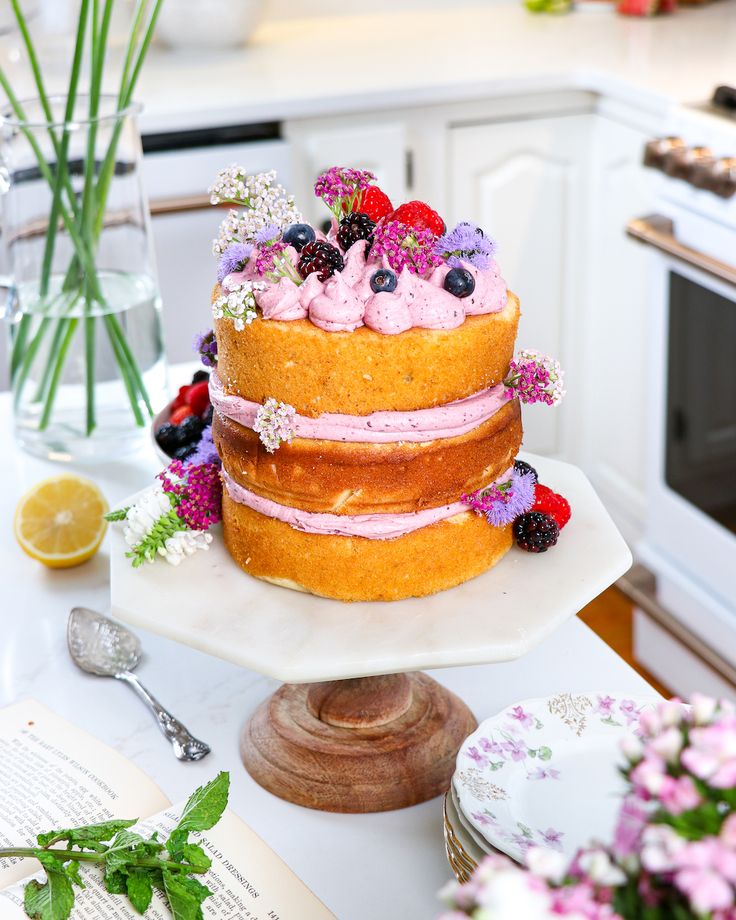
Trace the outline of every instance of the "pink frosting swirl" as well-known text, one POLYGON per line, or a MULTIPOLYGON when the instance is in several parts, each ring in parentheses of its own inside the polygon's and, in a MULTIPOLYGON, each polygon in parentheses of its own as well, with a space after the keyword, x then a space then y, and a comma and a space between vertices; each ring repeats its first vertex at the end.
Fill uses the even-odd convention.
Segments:
MULTIPOLYGON (((264 318, 284 321, 307 318, 316 326, 328 332, 351 332, 363 325, 381 334, 393 335, 415 327, 431 329, 452 329, 462 324, 467 316, 499 312, 507 305, 506 285, 495 262, 484 272, 471 265, 464 266, 473 276, 476 285, 473 293, 465 298, 457 298, 444 289, 444 280, 450 267, 445 264, 436 267, 427 278, 407 271, 401 271, 396 289, 392 292, 374 293, 370 286, 370 277, 382 265, 388 267, 384 261, 366 256, 367 241, 359 240, 345 253, 345 268, 326 282, 321 282, 314 272, 298 287, 289 278, 267 283, 266 290, 256 293, 256 300, 264 318)), ((226 277, 224 284, 252 278, 252 258, 245 271, 226 277)), ((299 257, 290 248, 294 261, 299 257)))
MULTIPOLYGON (((362 416, 326 412, 315 419, 297 414, 291 424, 295 437, 313 439, 363 443, 424 442, 460 436, 473 430, 488 420, 508 402, 504 385, 500 384, 468 397, 437 407, 408 411, 381 411, 362 416)), ((213 372, 210 379, 210 399, 217 412, 252 430, 260 404, 225 393, 217 373, 213 372)))

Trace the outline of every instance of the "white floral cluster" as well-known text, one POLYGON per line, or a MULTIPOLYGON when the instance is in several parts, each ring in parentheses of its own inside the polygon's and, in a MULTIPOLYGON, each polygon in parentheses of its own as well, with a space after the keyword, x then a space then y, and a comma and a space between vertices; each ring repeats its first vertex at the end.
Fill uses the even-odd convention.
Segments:
MULTIPOLYGON (((128 508, 125 520, 124 538, 128 546, 135 550, 150 534, 161 518, 169 514, 172 508, 169 494, 164 491, 161 483, 157 482, 154 486, 144 492, 135 504, 128 508)), ((208 532, 183 530, 173 533, 156 551, 170 564, 176 566, 186 557, 201 549, 207 550, 213 538, 208 532)), ((148 562, 154 562, 152 557, 148 562)))
POLYGON ((213 254, 220 255, 232 242, 249 242, 254 240, 257 232, 265 226, 275 224, 279 229, 302 221, 302 215, 296 207, 294 198, 279 184, 275 183, 277 173, 273 170, 249 176, 241 166, 233 165, 219 173, 213 185, 209 190, 211 204, 231 204, 243 206, 243 212, 231 208, 221 225, 218 237, 213 243, 213 254))
POLYGON ((235 328, 238 332, 254 321, 257 315, 256 310, 255 292, 265 289, 265 283, 261 282, 244 281, 235 285, 219 296, 214 302, 212 308, 214 319, 231 319, 235 328))
POLYGON ((296 411, 293 406, 278 401, 270 397, 257 411, 253 427, 267 451, 272 454, 283 441, 290 442, 294 435, 293 427, 296 411))

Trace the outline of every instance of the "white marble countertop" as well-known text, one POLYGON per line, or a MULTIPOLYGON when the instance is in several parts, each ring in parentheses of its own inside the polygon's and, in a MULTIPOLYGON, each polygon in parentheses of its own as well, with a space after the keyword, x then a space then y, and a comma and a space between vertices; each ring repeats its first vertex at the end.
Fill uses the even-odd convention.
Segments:
POLYGON ((622 17, 609 10, 556 16, 529 14, 519 1, 481 6, 452 4, 428 10, 362 11, 355 15, 265 20, 245 49, 199 55, 154 49, 144 69, 139 95, 145 105, 145 125, 158 128, 275 120, 576 88, 588 90, 661 114, 669 104, 705 101, 718 83, 736 83, 736 0, 719 0, 705 7, 683 8, 673 15, 646 20, 622 17))
MULTIPOLYGON (((232 808, 262 836, 341 920, 432 918, 439 912, 435 892, 451 874, 444 856, 440 799, 391 814, 348 816, 308 811, 275 798, 255 784, 240 765, 237 739, 243 723, 277 684, 272 680, 149 633, 139 631, 147 654, 139 672, 145 683, 200 737, 212 744, 213 753, 198 764, 177 763, 148 713, 126 686, 80 673, 70 661, 65 647, 65 627, 69 607, 79 604, 105 611, 109 606, 108 545, 89 563, 66 571, 50 571, 23 555, 13 540, 10 522, 20 491, 60 468, 25 456, 13 448, 8 395, 0 396, 0 434, 4 448, 0 459, 2 523, 0 547, 2 590, 0 660, 0 706, 32 696, 113 746, 145 770, 174 802, 185 797, 195 786, 223 768, 232 772, 232 808)), ((516 662, 432 672, 434 676, 461 696, 481 719, 518 700, 560 692, 602 689, 644 695, 647 684, 578 620, 573 618, 524 658, 516 662)), ((78 469, 98 480, 111 503, 147 484, 159 466, 151 448, 129 461, 78 469)))

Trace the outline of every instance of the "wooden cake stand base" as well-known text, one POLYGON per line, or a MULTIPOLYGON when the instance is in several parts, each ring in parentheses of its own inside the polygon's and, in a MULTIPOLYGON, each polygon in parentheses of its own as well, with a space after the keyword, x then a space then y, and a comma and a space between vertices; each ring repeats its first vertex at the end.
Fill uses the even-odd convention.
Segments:
POLYGON ((277 796, 303 806, 331 812, 360 813, 393 810, 422 802, 446 792, 455 768, 455 758, 461 742, 478 724, 464 702, 422 672, 304 684, 286 684, 260 706, 244 729, 241 739, 241 755, 248 772, 259 784, 277 796))

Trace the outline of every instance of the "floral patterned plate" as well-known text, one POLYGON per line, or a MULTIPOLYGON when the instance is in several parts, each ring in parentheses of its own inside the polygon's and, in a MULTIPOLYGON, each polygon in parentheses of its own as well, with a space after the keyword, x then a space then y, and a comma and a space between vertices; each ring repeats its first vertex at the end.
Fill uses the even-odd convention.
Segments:
POLYGON ((490 845, 521 861, 530 845, 545 845, 572 856, 579 847, 595 839, 606 841, 612 836, 619 799, 625 787, 617 769, 620 742, 625 733, 637 731, 639 712, 655 703, 657 698, 643 699, 605 693, 560 694, 553 697, 523 701, 484 721, 465 741, 459 751, 453 785, 460 817, 490 845))

